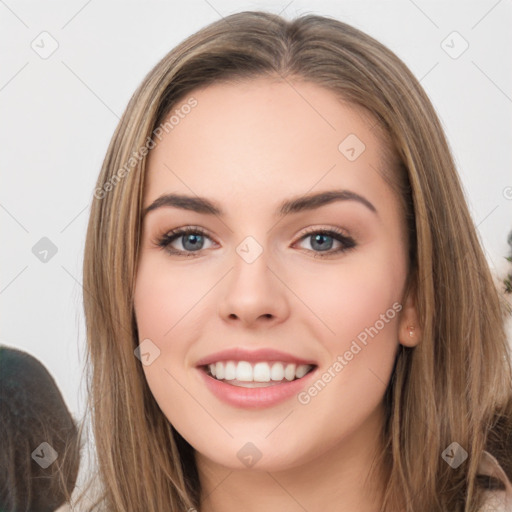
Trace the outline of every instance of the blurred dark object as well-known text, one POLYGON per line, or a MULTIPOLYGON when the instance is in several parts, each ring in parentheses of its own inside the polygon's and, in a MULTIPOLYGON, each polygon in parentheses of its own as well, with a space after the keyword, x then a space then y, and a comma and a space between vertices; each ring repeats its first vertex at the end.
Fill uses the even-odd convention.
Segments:
POLYGON ((53 512, 68 501, 75 486, 79 466, 80 450, 77 427, 53 378, 44 366, 35 358, 27 353, 0 345, 0 512, 53 512))

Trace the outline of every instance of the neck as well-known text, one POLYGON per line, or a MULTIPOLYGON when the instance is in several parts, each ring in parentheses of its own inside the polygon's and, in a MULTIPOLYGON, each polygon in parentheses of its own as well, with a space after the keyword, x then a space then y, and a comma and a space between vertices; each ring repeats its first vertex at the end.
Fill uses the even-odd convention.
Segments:
POLYGON ((259 469, 231 469, 218 464, 196 452, 196 459, 201 487, 201 501, 200 512, 254 512, 264 510, 268 512, 287 511, 321 510, 325 512, 375 512, 380 510, 384 491, 384 472, 378 458, 382 451, 383 408, 378 408, 364 424, 332 446, 320 455, 285 470, 259 469))

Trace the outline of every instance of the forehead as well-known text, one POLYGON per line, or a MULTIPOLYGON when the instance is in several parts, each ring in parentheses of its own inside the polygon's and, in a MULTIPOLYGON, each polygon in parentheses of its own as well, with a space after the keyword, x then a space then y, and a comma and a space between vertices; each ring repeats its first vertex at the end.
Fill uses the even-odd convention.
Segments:
POLYGON ((173 116, 172 128, 161 139, 151 151, 148 159, 145 196, 145 204, 155 199, 159 194, 172 191, 201 195, 223 196, 228 190, 236 190, 246 197, 253 192, 260 201, 279 201, 281 197, 308 192, 313 189, 346 188, 372 196, 384 193, 388 187, 380 175, 385 164, 384 154, 386 147, 378 135, 375 120, 362 109, 344 102, 331 91, 310 82, 263 78, 234 83, 218 83, 193 91, 174 106, 167 120, 173 116), (196 102, 194 108, 183 108, 192 99, 196 102))

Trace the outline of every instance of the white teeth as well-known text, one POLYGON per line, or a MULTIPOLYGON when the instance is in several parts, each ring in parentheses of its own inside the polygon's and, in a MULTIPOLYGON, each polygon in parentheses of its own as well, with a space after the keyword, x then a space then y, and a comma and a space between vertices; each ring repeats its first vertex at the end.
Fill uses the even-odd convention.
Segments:
MULTIPOLYGON (((240 361, 236 368, 236 380, 244 382, 249 382, 253 381, 253 370, 251 364, 245 361, 240 361)), ((219 365, 224 363, 222 363, 217 363, 217 369, 219 365)))
POLYGON ((295 376, 298 378, 302 378, 307 373, 309 369, 307 365, 301 365, 296 368, 295 376))
POLYGON ((222 363, 218 362, 216 363, 216 367, 215 374, 217 379, 224 379, 224 366, 222 363))
POLYGON ((271 379, 271 372, 269 364, 264 362, 260 362, 255 365, 253 371, 253 380, 257 382, 269 382, 271 379))
POLYGON ((294 379, 295 377, 296 365, 292 364, 288 364, 285 369, 284 371, 284 375, 287 380, 290 381, 294 379))
POLYGON ((284 379, 284 368, 282 363, 278 362, 273 364, 271 370, 271 380, 276 381, 280 381, 284 379))
POLYGON ((258 362, 253 365, 246 361, 228 361, 226 362, 217 362, 209 365, 209 369, 212 376, 219 380, 246 382, 259 382, 263 383, 272 381, 279 382, 285 380, 290 381, 304 377, 314 365, 297 365, 292 363, 272 362, 258 362))
POLYGON ((232 361, 228 361, 225 365, 225 373, 224 378, 227 380, 235 380, 236 378, 236 364, 232 361))

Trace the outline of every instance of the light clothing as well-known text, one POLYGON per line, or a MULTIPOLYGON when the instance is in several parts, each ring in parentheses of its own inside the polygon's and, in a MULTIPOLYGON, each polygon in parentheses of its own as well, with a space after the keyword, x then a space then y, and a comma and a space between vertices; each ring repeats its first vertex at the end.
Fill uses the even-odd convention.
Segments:
MULTIPOLYGON (((484 450, 478 469, 479 474, 488 475, 497 478, 505 484, 506 490, 486 491, 486 498, 484 504, 478 512, 512 512, 512 483, 508 478, 496 458, 484 450)), ((54 512, 73 512, 69 505, 65 504, 54 512)))
POLYGON ((505 484, 505 490, 500 490, 486 491, 486 499, 479 512, 512 512, 512 483, 507 476, 495 457, 488 452, 484 450, 478 469, 479 473, 497 478, 505 484))
POLYGON ((69 504, 64 504, 55 511, 56 512, 72 512, 72 510, 69 504))

